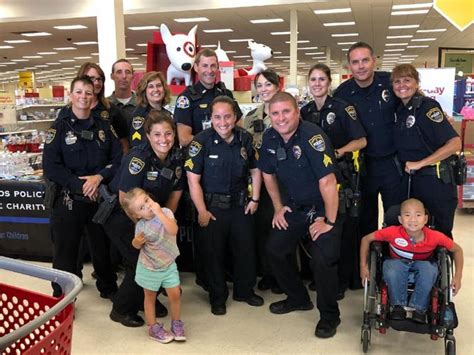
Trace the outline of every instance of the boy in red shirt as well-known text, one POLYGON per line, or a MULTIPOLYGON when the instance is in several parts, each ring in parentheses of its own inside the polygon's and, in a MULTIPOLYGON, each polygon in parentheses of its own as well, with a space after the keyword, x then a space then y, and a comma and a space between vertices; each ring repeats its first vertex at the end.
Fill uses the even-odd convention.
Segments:
POLYGON ((443 247, 453 253, 455 268, 455 274, 451 286, 455 295, 461 287, 461 283, 463 264, 463 255, 462 248, 451 239, 438 231, 432 230, 425 226, 428 219, 423 203, 416 199, 408 199, 401 204, 399 220, 401 226, 391 226, 366 235, 361 241, 360 258, 360 274, 363 284, 365 279, 370 277, 367 262, 370 243, 374 241, 384 241, 389 243, 391 258, 384 261, 383 266, 383 278, 388 287, 389 297, 392 308, 390 313, 391 319, 401 320, 406 318, 405 306, 413 308, 412 321, 419 323, 426 323, 426 311, 428 306, 430 293, 438 275, 438 267, 431 257, 438 246, 443 247), (408 303, 407 301, 407 289, 409 272, 414 272, 415 288, 408 303))

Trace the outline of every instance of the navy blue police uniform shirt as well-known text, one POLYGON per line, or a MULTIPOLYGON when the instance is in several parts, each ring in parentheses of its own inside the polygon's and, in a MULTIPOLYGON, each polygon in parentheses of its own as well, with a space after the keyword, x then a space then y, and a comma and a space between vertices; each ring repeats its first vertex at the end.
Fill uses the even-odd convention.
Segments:
POLYGON ((330 139, 334 149, 338 149, 344 146, 353 140, 359 139, 367 135, 359 120, 354 106, 343 99, 327 96, 324 104, 319 112, 314 100, 301 108, 300 113, 303 120, 311 122, 321 127, 330 139))
POLYGON ((413 161, 419 161, 430 155, 451 139, 458 136, 456 132, 445 116, 442 109, 436 100, 416 94, 406 105, 400 104, 396 112, 396 121, 394 133, 395 142, 399 157, 402 162, 413 161))
POLYGON ((151 195, 154 200, 164 205, 173 191, 183 191, 185 184, 185 178, 183 170, 183 155, 180 148, 173 148, 170 152, 165 162, 162 162, 154 153, 148 142, 144 142, 130 150, 128 154, 123 158, 120 170, 110 185, 110 189, 115 193, 119 191, 127 192, 135 187, 140 187, 151 195))
POLYGON ((373 82, 369 87, 365 88, 359 87, 353 78, 346 81, 339 86, 334 93, 334 96, 343 98, 355 106, 359 119, 363 126, 367 134, 367 145, 364 151, 368 156, 375 157, 383 157, 391 155, 395 153, 395 148, 393 136, 395 110, 400 101, 394 94, 390 80, 390 73, 386 72, 375 72, 373 82))
POLYGON ((236 126, 234 129, 234 136, 230 144, 224 141, 213 128, 207 129, 196 135, 188 148, 188 153, 189 157, 184 164, 186 170, 202 176, 200 182, 203 189, 204 193, 210 193, 229 194, 238 193, 247 189, 249 170, 256 168, 256 159, 255 152, 252 146, 252 137, 248 132, 241 128, 236 126))
MULTIPOLYGON (((131 121, 128 130, 129 134, 128 138, 130 147, 134 147, 148 141, 144 128, 144 124, 147 116, 149 112, 153 109, 150 105, 144 106, 146 107, 141 106, 137 106, 133 112, 131 121)), ((172 117, 172 113, 163 108, 161 109, 169 113, 170 117, 172 117)))
MULTIPOLYGON (((216 83, 212 89, 206 89, 200 81, 192 86, 188 86, 177 99, 174 114, 174 122, 183 124, 192 128, 192 134, 195 135, 203 130, 211 127, 210 106, 215 97, 223 95, 234 99, 232 92, 226 88, 222 82, 216 83)), ((237 103, 235 103, 237 108, 237 119, 242 118, 242 113, 237 103)))
POLYGON ((78 120, 70 108, 66 107, 62 110, 50 129, 48 130, 45 142, 43 156, 43 167, 45 177, 52 181, 77 193, 81 193, 84 180, 79 179, 79 176, 86 176, 99 174, 104 178, 103 182, 108 183, 118 170, 122 156, 122 148, 116 133, 108 120, 97 118, 92 115, 88 120, 78 120), (89 131, 93 133, 92 140, 88 140, 81 137, 82 131, 89 131))
POLYGON ((127 138, 128 134, 128 130, 127 121, 121 110, 114 104, 110 102, 110 108, 107 110, 105 106, 99 101, 95 107, 91 110, 94 117, 101 119, 109 120, 110 124, 114 129, 119 139, 127 138))
POLYGON ((267 174, 275 174, 286 193, 290 201, 284 201, 285 204, 291 202, 298 206, 306 206, 315 205, 323 209, 324 203, 319 188, 319 180, 329 174, 334 173, 334 151, 327 136, 320 127, 310 122, 300 121, 299 127, 286 144, 274 128, 270 128, 264 133, 262 146, 259 152, 258 168, 267 174), (285 153, 278 153, 279 149, 283 149, 285 153))

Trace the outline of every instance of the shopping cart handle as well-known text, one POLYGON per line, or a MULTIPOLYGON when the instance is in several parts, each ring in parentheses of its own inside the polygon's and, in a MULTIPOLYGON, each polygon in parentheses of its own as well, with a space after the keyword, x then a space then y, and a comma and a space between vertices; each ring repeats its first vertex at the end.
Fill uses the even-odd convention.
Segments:
POLYGON ((11 344, 29 334, 44 324, 59 313, 68 305, 72 303, 82 288, 82 281, 76 275, 63 271, 32 264, 19 260, 0 256, 0 270, 3 269, 22 274, 58 283, 61 287, 64 293, 64 297, 55 305, 43 313, 41 316, 37 317, 23 326, 1 337, 0 338, 0 350, 2 351, 11 344))

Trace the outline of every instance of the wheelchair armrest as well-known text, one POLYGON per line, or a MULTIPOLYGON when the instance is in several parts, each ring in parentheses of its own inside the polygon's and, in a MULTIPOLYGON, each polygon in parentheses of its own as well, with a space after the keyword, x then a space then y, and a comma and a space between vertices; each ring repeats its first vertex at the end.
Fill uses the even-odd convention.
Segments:
POLYGON ((373 241, 370 246, 370 249, 378 253, 381 253, 382 251, 382 242, 378 241, 373 241))
POLYGON ((437 260, 440 256, 441 255, 446 255, 448 254, 448 250, 444 247, 438 247, 435 249, 435 253, 437 260))

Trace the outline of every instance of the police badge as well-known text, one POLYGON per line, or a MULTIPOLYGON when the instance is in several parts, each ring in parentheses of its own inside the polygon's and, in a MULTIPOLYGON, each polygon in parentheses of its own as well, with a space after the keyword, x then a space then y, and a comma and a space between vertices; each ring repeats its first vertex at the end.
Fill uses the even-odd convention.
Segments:
POLYGON ((247 153, 244 147, 241 147, 241 152, 240 150, 241 155, 244 160, 247 160, 248 156, 247 157, 247 153))
POLYGON ((326 120, 329 125, 333 124, 335 120, 336 115, 335 114, 334 112, 329 112, 327 116, 326 115, 326 120))
POLYGON ((407 128, 411 128, 415 123, 416 120, 414 115, 409 115, 406 120, 406 126, 407 128))
POLYGON ((103 110, 102 112, 101 110, 100 116, 102 119, 107 120, 109 117, 109 112, 105 110, 103 110))
POLYGON ((145 162, 140 159, 136 157, 133 157, 130 162, 129 165, 129 172, 133 175, 137 175, 142 170, 145 165, 145 162))
POLYGON ((294 156, 297 160, 301 158, 302 152, 300 146, 296 145, 294 147, 293 145, 292 151, 294 156))
POLYGON ((384 89, 381 94, 381 96, 384 102, 388 102, 390 98, 390 91, 386 89, 384 89))
POLYGON ((105 132, 103 130, 99 130, 98 135, 99 139, 103 142, 105 142, 106 138, 105 132))

